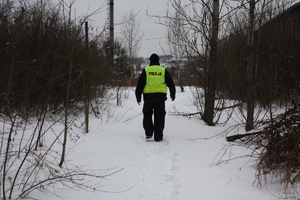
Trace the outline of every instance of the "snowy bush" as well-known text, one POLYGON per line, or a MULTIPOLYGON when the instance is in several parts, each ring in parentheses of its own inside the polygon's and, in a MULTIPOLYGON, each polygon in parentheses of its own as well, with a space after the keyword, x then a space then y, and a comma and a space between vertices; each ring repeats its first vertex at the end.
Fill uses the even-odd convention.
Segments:
POLYGON ((287 188, 290 185, 300 181, 300 175, 299 177, 300 169, 300 131, 300 107, 295 107, 278 116, 264 129, 260 135, 259 146, 261 150, 259 161, 257 165, 257 177, 260 184, 261 184, 263 179, 265 180, 266 176, 269 175, 275 180, 286 185, 287 188))

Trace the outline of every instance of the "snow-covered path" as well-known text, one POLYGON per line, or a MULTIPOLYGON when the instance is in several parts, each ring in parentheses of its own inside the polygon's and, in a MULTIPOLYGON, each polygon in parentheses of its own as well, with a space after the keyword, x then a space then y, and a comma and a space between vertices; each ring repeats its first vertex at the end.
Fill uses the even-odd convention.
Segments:
POLYGON ((172 200, 176 200, 178 196, 177 182, 175 177, 176 169, 176 154, 171 150, 168 139, 159 143, 152 141, 146 141, 141 152, 140 157, 141 161, 138 168, 139 170, 138 176, 139 184, 138 190, 140 192, 139 200, 165 199, 172 200))
MULTIPOLYGON (((69 144, 70 149, 67 156, 68 162, 75 166, 84 166, 88 169, 99 170, 103 174, 121 170, 121 171, 105 178, 100 183, 100 189, 105 192, 89 192, 62 188, 53 191, 63 199, 74 200, 81 200, 85 199, 94 200, 211 200, 276 200, 280 191, 278 185, 273 184, 267 189, 260 189, 254 186, 255 176, 255 171, 249 158, 245 157, 218 165, 213 164, 219 159, 218 155, 223 147, 228 144, 223 136, 205 140, 200 138, 208 138, 221 132, 227 128, 222 126, 208 127, 200 120, 171 115, 175 110, 179 112, 197 112, 191 102, 191 92, 178 93, 175 102, 166 101, 166 126, 164 132, 165 138, 163 142, 145 141, 141 114, 142 106, 137 105, 134 96, 134 88, 129 91, 128 99, 124 100, 122 106, 112 108, 108 110, 109 120, 105 120, 104 114, 101 120, 91 117, 90 133, 82 136, 76 144, 69 144)), ((235 147, 228 154, 232 158, 252 152, 248 149, 235 147)), ((59 198, 48 194, 44 195, 36 194, 37 199, 50 200, 58 200, 59 198)))

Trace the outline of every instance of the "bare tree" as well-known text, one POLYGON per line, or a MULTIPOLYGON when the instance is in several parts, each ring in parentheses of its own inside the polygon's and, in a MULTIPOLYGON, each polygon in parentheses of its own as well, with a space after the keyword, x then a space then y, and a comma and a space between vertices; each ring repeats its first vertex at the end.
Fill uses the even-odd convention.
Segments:
POLYGON ((131 9, 129 13, 126 13, 123 17, 123 21, 121 25, 121 39, 123 47, 126 49, 128 56, 131 60, 132 62, 132 59, 137 57, 139 52, 141 48, 142 43, 141 43, 144 36, 144 34, 140 29, 140 23, 136 18, 138 14, 134 12, 134 9, 131 9))
POLYGON ((183 22, 180 18, 180 14, 176 11, 175 14, 173 18, 168 19, 166 23, 168 24, 168 40, 170 53, 173 57, 173 62, 174 66, 178 72, 177 77, 178 75, 179 80, 179 84, 181 89, 181 92, 184 92, 184 89, 182 81, 182 74, 183 60, 185 53, 185 47, 180 37, 182 33, 182 30, 183 22))
MULTIPOLYGON (((173 21, 173 23, 166 24, 172 31, 174 35, 173 39, 180 40, 179 44, 184 51, 185 56, 192 62, 196 64, 195 70, 198 75, 198 79, 203 79, 199 81, 204 89, 205 98, 204 111, 201 115, 203 120, 209 125, 215 125, 214 118, 216 113, 214 108, 215 106, 216 79, 216 75, 218 63, 218 49, 220 21, 220 13, 219 15, 220 6, 218 0, 210 1, 200 0, 202 1, 193 1, 189 4, 183 6, 180 0, 169 1, 171 6, 175 11, 177 15, 173 16, 167 13, 166 19, 173 21), (180 28, 173 27, 179 25, 181 30, 176 33, 174 32, 180 28), (180 21, 181 24, 174 23, 175 20, 180 21)), ((175 44, 175 41, 171 42, 175 44)))

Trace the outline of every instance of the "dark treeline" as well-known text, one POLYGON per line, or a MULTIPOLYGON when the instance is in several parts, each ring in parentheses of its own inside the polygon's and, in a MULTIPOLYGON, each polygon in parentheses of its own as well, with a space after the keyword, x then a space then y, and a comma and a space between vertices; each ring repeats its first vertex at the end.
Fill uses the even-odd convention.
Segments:
POLYGON ((0 1, 0 103, 1 111, 6 113, 14 111, 26 111, 35 109, 36 111, 49 105, 56 108, 66 100, 66 96, 68 93, 70 101, 80 101, 86 95, 92 94, 91 89, 106 82, 109 71, 109 66, 106 61, 104 47, 103 43, 95 41, 87 47, 85 40, 84 23, 78 23, 70 19, 69 15, 64 14, 64 8, 60 4, 56 5, 52 4, 51 1, 45 1, 42 5, 40 2, 32 3, 34 2, 0 1))
MULTIPOLYGON (((79 114, 85 112, 85 132, 88 133, 88 119, 90 111, 98 114, 97 108, 90 108, 91 100, 103 95, 107 84, 117 76, 112 72, 111 59, 107 58, 106 44, 101 35, 89 38, 92 34, 88 32, 88 15, 81 20, 73 19, 72 12, 72 1, 69 6, 62 1, 56 4, 49 1, 26 1, 9 0, 0 2, 0 100, 1 134, 2 140, 0 148, 1 156, 0 177, 1 199, 11 199, 16 187, 21 188, 17 193, 22 197, 27 196, 31 191, 38 190, 47 191, 47 186, 59 182, 70 183, 71 187, 89 189, 89 184, 80 182, 87 176, 97 179, 102 178, 81 168, 71 169, 65 163, 67 144, 70 140, 72 128, 83 128, 83 123, 78 126, 73 122, 79 119, 79 114), (63 124, 62 130, 51 129, 57 123, 63 124)), ((93 185, 93 191, 97 189, 93 185)))
MULTIPOLYGON (((256 13, 255 18, 254 36, 253 53, 253 81, 255 85, 255 102, 265 107, 275 102, 282 104, 291 102, 293 99, 293 91, 300 92, 300 73, 299 69, 300 63, 299 54, 300 56, 299 11, 299 4, 285 8, 278 6, 278 13, 275 14, 275 7, 270 7, 269 9, 265 9, 263 13, 256 13), (263 17, 270 14, 270 18, 263 17)), ((225 28, 220 26, 221 31, 218 46, 218 62, 215 76, 216 88, 216 94, 222 94, 223 97, 240 101, 245 103, 247 98, 248 81, 247 72, 248 57, 250 50, 247 43, 248 37, 248 12, 240 8, 236 15, 229 18, 225 28)), ((184 66, 184 72, 191 72, 182 77, 192 77, 194 81, 192 84, 206 89, 208 78, 206 74, 209 62, 209 56, 207 52, 203 50, 196 56, 189 56, 187 60, 191 61, 184 66)), ((178 37, 191 49, 185 50, 187 55, 193 49, 197 49, 187 42, 187 33, 180 33, 174 31, 176 35, 175 34, 174 38, 178 37)), ((192 23, 192 20, 186 19, 187 23, 192 23)), ((258 11, 261 5, 257 3, 258 11)), ((175 21, 179 18, 169 18, 175 21)), ((174 28, 171 23, 171 28, 174 28)))
MULTIPOLYGON (((254 43, 253 50, 254 54, 253 75, 255 86, 255 100, 263 106, 268 106, 275 102, 282 104, 292 101, 292 92, 295 90, 300 90, 299 86, 300 80, 300 70, 299 72, 300 61, 299 57, 300 53, 299 32, 296 32, 296 26, 299 20, 299 12, 295 12, 291 9, 281 13, 275 18, 261 24, 257 24, 254 34, 254 43)), ((220 41, 219 48, 219 63, 220 68, 218 78, 218 89, 226 94, 228 98, 241 100, 245 102, 247 95, 247 68, 245 67, 247 63, 247 55, 250 51, 247 47, 247 25, 242 25, 239 27, 235 27, 227 37, 220 41)))

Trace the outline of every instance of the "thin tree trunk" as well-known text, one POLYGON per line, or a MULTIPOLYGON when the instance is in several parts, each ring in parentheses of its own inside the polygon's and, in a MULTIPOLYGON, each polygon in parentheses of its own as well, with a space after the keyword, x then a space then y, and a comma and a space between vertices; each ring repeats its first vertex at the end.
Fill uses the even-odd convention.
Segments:
MULTIPOLYGON (((14 119, 11 119, 11 128, 8 137, 6 149, 5 156, 5 158, 3 162, 3 167, 2 182, 2 186, 3 200, 6 200, 6 187, 5 189, 6 183, 5 184, 6 178, 6 168, 8 163, 9 155, 9 151, 11 139, 15 125, 16 115, 15 115, 14 119)), ((11 67, 9 73, 9 79, 7 89, 6 109, 5 111, 7 116, 11 117, 11 110, 10 99, 11 87, 13 80, 13 76, 14 64, 11 64, 11 67)), ((1 195, 0 197, 1 199, 1 195)))
POLYGON ((254 112, 255 96, 254 75, 254 57, 253 46, 254 40, 253 42, 254 32, 254 18, 255 0, 250 0, 249 20, 248 39, 247 46, 248 46, 247 65, 247 77, 248 81, 247 94, 247 112, 246 127, 246 131, 251 131, 254 127, 254 112))
POLYGON ((16 114, 12 120, 11 118, 11 127, 8 137, 6 149, 5 156, 5 158, 3 162, 3 166, 2 183, 2 188, 3 196, 3 200, 6 200, 6 187, 5 189, 6 183, 5 184, 6 179, 7 171, 6 171, 8 163, 10 150, 9 149, 11 144, 13 132, 14 131, 15 123, 17 117, 16 114))
POLYGON ((69 68, 69 75, 67 88, 65 102, 65 111, 64 134, 64 138, 62 146, 62 151, 61 160, 59 164, 59 165, 61 168, 63 164, 65 159, 66 145, 67 141, 68 129, 68 122, 69 104, 69 100, 71 84, 72 69, 73 65, 72 63, 72 59, 71 57, 71 62, 69 68))
POLYGON ((212 25, 212 33, 210 42, 209 65, 208 69, 207 86, 205 92, 205 108, 203 116, 203 119, 208 125, 213 126, 214 124, 214 108, 215 98, 216 82, 215 78, 217 66, 217 58, 218 44, 219 22, 219 0, 214 0, 213 3, 212 25))
MULTIPOLYGON (((85 75, 83 75, 84 79, 85 89, 85 101, 84 99, 85 107, 85 133, 89 133, 89 110, 90 94, 89 85, 87 83, 87 78, 86 80, 85 75)), ((86 22, 85 25, 85 35, 86 35, 85 39, 87 40, 85 40, 87 51, 88 49, 88 22, 86 22)))

